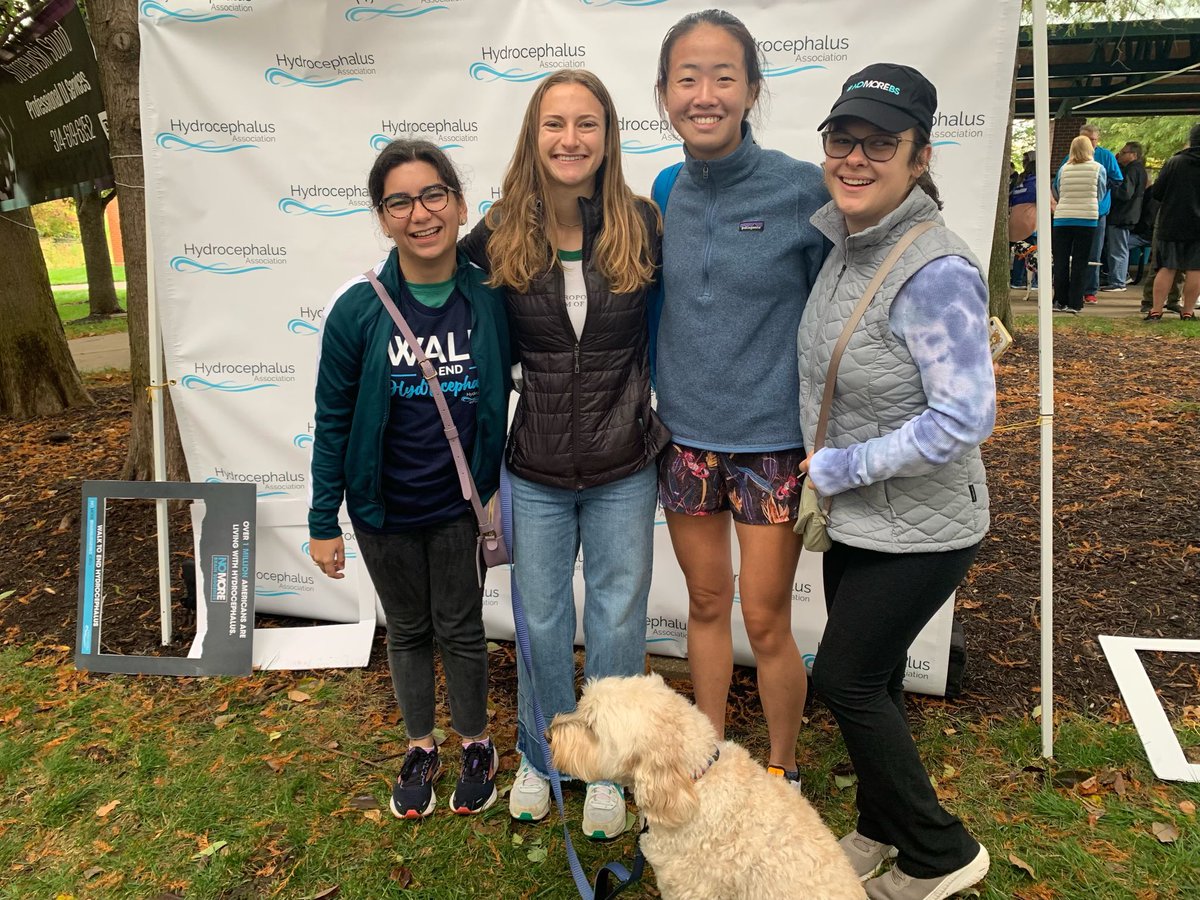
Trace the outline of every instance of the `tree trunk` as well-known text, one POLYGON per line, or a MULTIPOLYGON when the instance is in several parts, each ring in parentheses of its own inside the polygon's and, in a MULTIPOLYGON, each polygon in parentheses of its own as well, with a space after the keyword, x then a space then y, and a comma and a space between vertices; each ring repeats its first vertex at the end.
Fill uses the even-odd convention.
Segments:
POLYGON ((990 314, 1000 319, 1010 333, 1014 333, 1010 295, 1010 284, 1011 272, 1008 234, 1009 206, 1009 186, 1011 170, 1012 119, 1015 112, 1015 76, 1014 72, 1001 164, 998 203, 990 260, 988 281, 990 314))
POLYGON ((89 316, 94 317, 112 315, 121 311, 117 297, 105 228, 104 215, 105 204, 99 193, 95 192, 78 198, 76 202, 77 216, 79 224, 87 274, 89 309, 89 316))
POLYGON ((67 345, 66 337, 57 313, 46 267, 30 211, 26 207, 0 216, 0 274, 0 418, 26 418, 57 413, 67 408, 92 405, 92 400, 84 387, 67 345))
MULTIPOLYGON (((107 108, 110 146, 115 180, 121 187, 121 231, 125 253, 128 324, 131 360, 132 408, 129 449, 121 477, 127 480, 152 480, 153 474, 151 415, 147 389, 150 381, 145 204, 139 100, 139 41, 136 0, 88 0, 88 26, 96 52, 101 85, 107 108)), ((169 392, 164 395, 166 442, 166 476, 168 480, 187 480, 187 471, 169 392)))

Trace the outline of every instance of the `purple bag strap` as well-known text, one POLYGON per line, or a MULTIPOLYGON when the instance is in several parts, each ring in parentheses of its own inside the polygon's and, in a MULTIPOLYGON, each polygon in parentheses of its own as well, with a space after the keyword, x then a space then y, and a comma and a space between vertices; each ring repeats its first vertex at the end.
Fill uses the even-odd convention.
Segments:
POLYGON ((443 424, 444 432, 450 446, 464 499, 470 502, 478 523, 481 538, 490 552, 499 546, 501 539, 494 518, 487 515, 483 508, 460 441, 458 430, 453 421, 434 367, 421 348, 415 335, 373 270, 368 270, 363 274, 373 287, 384 306, 396 324, 414 356, 428 385, 443 424))

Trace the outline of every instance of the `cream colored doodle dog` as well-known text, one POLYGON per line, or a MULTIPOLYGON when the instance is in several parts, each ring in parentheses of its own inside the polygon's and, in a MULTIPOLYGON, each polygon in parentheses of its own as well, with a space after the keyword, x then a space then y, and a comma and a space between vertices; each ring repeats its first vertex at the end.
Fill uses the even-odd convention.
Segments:
POLYGON ((653 869, 664 900, 755 900, 806 898, 817 900, 862 900, 866 895, 834 837, 807 801, 784 780, 772 777, 736 743, 718 741, 709 720, 686 699, 668 687, 659 675, 592 680, 586 685, 575 712, 555 716, 549 730, 553 761, 559 769, 585 781, 612 780, 632 788, 634 797, 649 826, 639 843, 653 869))

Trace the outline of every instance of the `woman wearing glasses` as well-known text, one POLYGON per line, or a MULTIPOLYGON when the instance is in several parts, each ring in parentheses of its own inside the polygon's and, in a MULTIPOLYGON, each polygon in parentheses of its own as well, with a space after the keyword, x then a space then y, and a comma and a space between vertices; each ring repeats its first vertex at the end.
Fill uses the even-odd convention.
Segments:
POLYGON ((731 614, 736 593, 757 668, 758 688, 770 736, 769 772, 798 784, 796 745, 806 694, 806 672, 791 631, 792 589, 801 545, 791 526, 797 516, 803 441, 796 411, 799 386, 793 366, 796 328, 828 246, 808 219, 828 198, 817 167, 757 145, 748 120, 765 85, 757 48, 744 23, 721 9, 688 14, 669 30, 661 45, 656 88, 660 108, 684 142, 685 160, 664 203, 660 186, 672 169, 659 176, 654 193, 664 210, 663 303, 657 326, 656 365, 658 408, 674 440, 660 461, 660 500, 689 593, 688 654, 696 703, 723 736, 732 666, 731 614), (730 528, 737 532, 741 571, 735 584, 730 528))
MULTIPOLYGON (((655 458, 669 438, 650 405, 645 302, 659 261, 659 219, 651 204, 632 195, 623 178, 618 121, 610 95, 598 78, 584 69, 558 70, 540 83, 527 107, 515 150, 504 180, 502 196, 463 243, 471 258, 491 273, 490 283, 507 289, 509 318, 519 349, 523 382, 507 448, 507 465, 512 477, 515 571, 527 614, 533 660, 533 684, 518 666, 520 764, 510 796, 510 814, 517 820, 539 821, 549 810, 549 787, 529 698, 534 689, 547 718, 575 707, 573 642, 577 628, 572 583, 577 552, 583 551, 585 677, 634 675, 644 671, 646 605, 650 586, 655 496, 655 458)), ((589 838, 612 838, 626 829, 626 811, 621 786, 601 781, 587 785, 582 829, 589 838)))
MULTIPOLYGON (((410 348, 366 277, 359 275, 340 287, 325 312, 320 336, 309 516, 310 556, 325 575, 344 578, 345 553, 338 511, 344 498, 361 554, 384 609, 392 684, 408 736, 408 749, 392 793, 391 810, 398 818, 421 818, 435 810, 433 785, 442 771, 434 738, 434 642, 439 646, 447 685, 452 726, 462 736, 462 767, 449 807, 458 814, 478 813, 494 803, 497 754, 488 735, 486 643, 482 619, 482 587, 476 569, 477 523, 462 490, 437 407, 410 348)), ((485 504, 498 487, 506 425, 510 370, 509 338, 501 293, 484 285, 482 273, 456 254, 456 240, 468 213, 457 172, 439 148, 425 141, 396 140, 379 152, 366 185, 382 231, 395 245, 374 270, 434 366, 481 499, 485 504)))
POLYGON ((995 417, 994 377, 988 342, 988 295, 978 262, 962 240, 945 227, 929 169, 936 90, 919 72, 906 66, 877 63, 851 76, 822 128, 824 178, 832 198, 812 219, 834 245, 810 297, 799 332, 800 417, 809 452, 803 467, 820 497, 830 501, 828 531, 834 544, 824 556, 824 588, 829 617, 813 672, 814 686, 837 719, 858 778, 858 826, 841 841, 873 900, 921 900, 947 897, 982 880, 989 867, 988 853, 937 800, 906 723, 902 690, 908 647, 966 574, 989 524, 988 493, 978 445, 990 434, 995 417), (904 250, 854 328, 838 368, 824 446, 812 447, 833 347, 881 264, 910 228, 932 224, 904 250), (871 877, 893 857, 896 865, 884 875, 871 877))

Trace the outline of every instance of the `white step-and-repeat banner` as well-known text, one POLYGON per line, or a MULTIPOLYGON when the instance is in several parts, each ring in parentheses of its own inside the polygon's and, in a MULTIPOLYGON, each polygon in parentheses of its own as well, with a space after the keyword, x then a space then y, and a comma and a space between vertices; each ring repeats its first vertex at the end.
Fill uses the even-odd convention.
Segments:
MULTIPOLYGON (((648 194, 655 173, 681 158, 680 143, 656 109, 653 88, 659 44, 668 27, 699 4, 669 0, 143 0, 141 97, 148 214, 167 366, 189 468, 194 480, 253 482, 260 492, 257 609, 345 623, 361 621, 370 584, 363 570, 340 584, 319 577, 305 554, 308 452, 312 439, 316 340, 323 308, 338 285, 380 259, 389 248, 370 210, 364 180, 377 150, 397 136, 425 137, 446 149, 463 176, 473 224, 497 197, 526 102, 537 81, 559 66, 586 67, 602 77, 618 104, 626 177, 637 192, 648 194)), ((851 73, 874 61, 904 62, 922 70, 939 88, 933 172, 947 203, 946 218, 985 261, 989 255, 1015 47, 1019 0, 913 0, 888 6, 867 0, 730 0, 724 6, 745 21, 765 56, 768 94, 755 132, 761 144, 811 161, 821 160, 816 128, 851 73)), ((679 656, 686 653, 687 596, 664 526, 659 528, 647 637, 650 652, 679 656)), ((794 581, 794 624, 801 651, 811 663, 825 621, 819 557, 805 553, 794 581)), ((938 694, 944 687, 950 617, 949 605, 911 650, 909 687, 938 694)), ((485 615, 492 636, 512 636, 506 569, 488 576, 485 615)), ((291 657, 276 645, 260 665, 329 665, 318 639, 291 657)), ((753 662, 740 618, 735 610, 735 658, 753 662)), ((347 526, 349 566, 358 568, 353 535, 347 526)))

